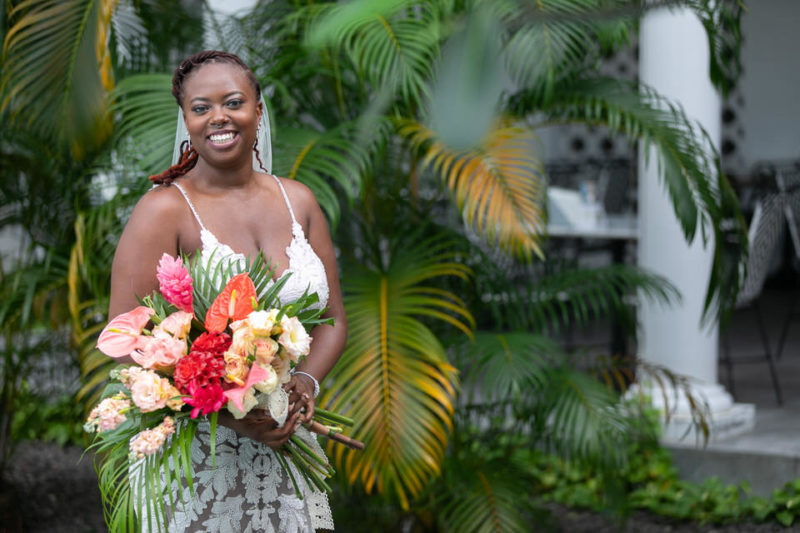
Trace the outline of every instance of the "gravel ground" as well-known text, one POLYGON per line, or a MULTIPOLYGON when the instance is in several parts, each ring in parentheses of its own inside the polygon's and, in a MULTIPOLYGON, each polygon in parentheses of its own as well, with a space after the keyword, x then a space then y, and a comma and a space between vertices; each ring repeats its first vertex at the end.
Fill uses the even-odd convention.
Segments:
MULTIPOLYGON (((95 473, 89 455, 81 459, 82 449, 37 442, 19 444, 5 477, 0 483, 0 533, 88 533, 105 531, 95 473)), ((590 512, 580 511, 551 505, 553 523, 547 526, 545 530, 567 533, 761 533, 800 531, 800 527, 786 528, 774 523, 762 524, 734 524, 722 526, 699 526, 694 524, 678 523, 645 513, 636 513, 622 526, 607 517, 590 512)))

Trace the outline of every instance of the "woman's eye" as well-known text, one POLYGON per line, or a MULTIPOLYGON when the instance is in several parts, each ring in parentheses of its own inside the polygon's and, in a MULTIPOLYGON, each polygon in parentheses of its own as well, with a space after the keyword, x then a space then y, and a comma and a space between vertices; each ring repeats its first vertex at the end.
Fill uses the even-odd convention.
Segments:
POLYGON ((235 99, 237 100, 232 100, 226 103, 228 104, 226 104, 229 108, 233 108, 235 109, 240 107, 244 104, 243 100, 235 99))
POLYGON ((200 113, 205 112, 208 108, 208 106, 198 105, 197 106, 193 106, 190 110, 195 113, 200 113))

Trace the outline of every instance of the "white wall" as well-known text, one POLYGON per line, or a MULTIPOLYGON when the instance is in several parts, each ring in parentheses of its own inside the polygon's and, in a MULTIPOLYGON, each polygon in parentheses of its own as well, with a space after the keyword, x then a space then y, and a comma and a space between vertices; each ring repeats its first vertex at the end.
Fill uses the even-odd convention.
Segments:
POLYGON ((744 131, 744 137, 737 140, 737 151, 747 169, 759 160, 800 158, 800 0, 752 0, 747 3, 747 10, 742 20, 742 33, 744 37, 742 60, 744 70, 738 91, 743 99, 743 106, 736 106, 739 115, 738 120, 744 131))

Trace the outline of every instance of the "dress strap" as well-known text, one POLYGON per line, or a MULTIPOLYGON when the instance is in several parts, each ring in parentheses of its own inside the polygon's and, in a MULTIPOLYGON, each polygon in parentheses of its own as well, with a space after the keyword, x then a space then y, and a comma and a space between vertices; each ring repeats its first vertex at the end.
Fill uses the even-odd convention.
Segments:
POLYGON ((292 207, 287 194, 283 185, 278 177, 271 175, 275 180, 279 186, 292 219, 293 225, 297 223, 292 207))
POLYGON ((201 229, 207 231, 198 214, 194 206, 185 190, 177 183, 173 182, 172 184, 178 189, 185 199, 201 229))

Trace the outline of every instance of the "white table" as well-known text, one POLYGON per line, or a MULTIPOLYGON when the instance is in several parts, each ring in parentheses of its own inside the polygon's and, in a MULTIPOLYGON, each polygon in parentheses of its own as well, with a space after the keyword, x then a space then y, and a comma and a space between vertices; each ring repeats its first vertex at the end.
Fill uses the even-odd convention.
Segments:
POLYGON ((547 223, 547 234, 552 238, 597 239, 638 241, 639 233, 638 220, 635 214, 606 214, 601 216, 595 224, 569 225, 565 223, 547 223))

